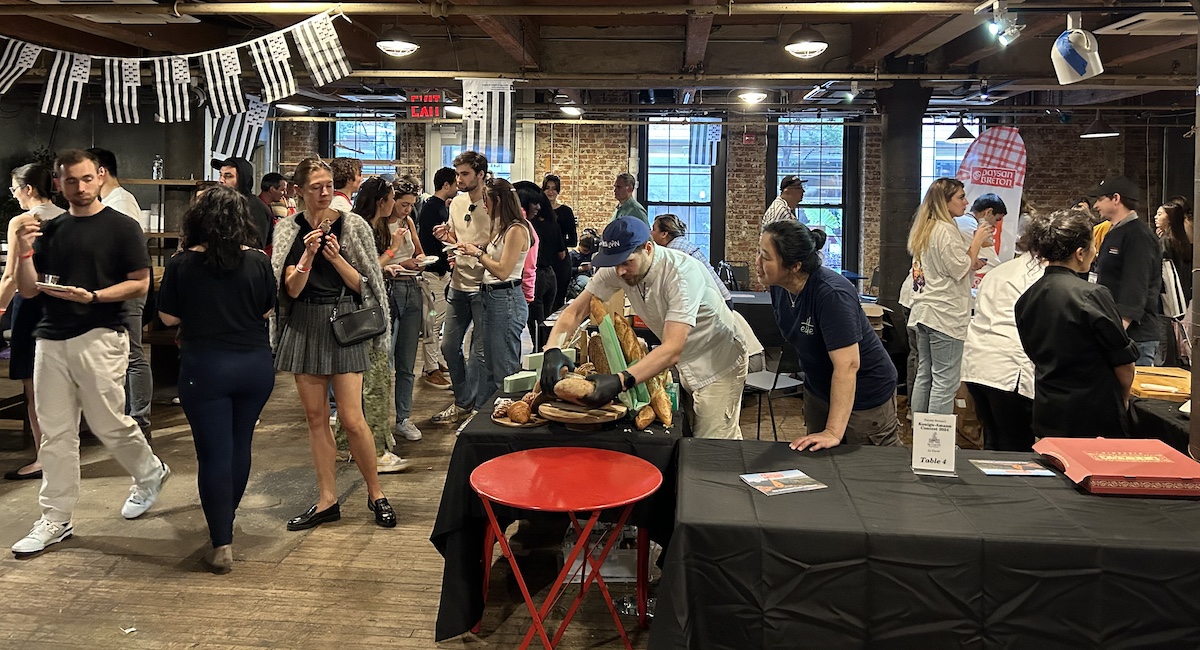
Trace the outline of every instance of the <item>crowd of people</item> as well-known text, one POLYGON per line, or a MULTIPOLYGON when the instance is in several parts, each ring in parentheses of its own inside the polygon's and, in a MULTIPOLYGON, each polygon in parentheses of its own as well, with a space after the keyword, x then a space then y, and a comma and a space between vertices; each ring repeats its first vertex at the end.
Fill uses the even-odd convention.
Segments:
MULTIPOLYGON (((181 222, 179 249, 166 263, 154 311, 165 326, 179 326, 179 399, 193 431, 201 502, 210 533, 209 567, 220 574, 232 568, 233 519, 249 480, 253 432, 280 372, 292 374, 305 418, 317 486, 317 500, 285 524, 289 531, 313 528, 342 518, 334 471, 339 458, 354 461, 365 482, 368 510, 381 528, 398 524, 378 475, 406 469, 395 440, 420 441, 424 435, 412 416, 415 384, 449 392, 448 404, 429 420, 432 426, 460 426, 483 409, 520 365, 523 335, 544 353, 539 385, 548 391, 574 365, 562 347, 590 314, 593 298, 606 302, 619 292, 661 343, 624 371, 590 376, 595 389, 581 401, 599 406, 669 370, 681 382, 681 409, 693 436, 740 439, 740 412, 751 356, 763 349, 682 218, 668 213, 651 218, 635 198, 636 178, 624 173, 613 181, 614 213, 602 231, 579 230, 573 210, 561 203, 562 179, 548 174, 540 184, 495 178, 484 155, 467 150, 432 175, 432 192, 424 195, 416 178, 365 177, 357 159, 304 159, 289 174, 267 173, 255 187, 253 166, 242 158, 211 161, 220 180, 201 183, 181 222)), ((1136 213, 1140 192, 1129 180, 1115 176, 1095 187, 1087 205, 1042 216, 1023 209, 1017 258, 1002 263, 989 251, 1008 209, 998 196, 986 193, 968 206, 962 182, 946 178, 935 180, 916 211, 908 242, 914 261, 902 295, 916 361, 907 381, 912 412, 952 413, 960 381, 971 391, 990 449, 1029 449, 1034 436, 1128 434, 1125 410, 1134 368, 1187 352, 1163 332, 1182 317, 1190 283, 1192 219, 1188 204, 1172 200, 1158 209, 1156 234, 1136 213)), ((24 382, 39 457, 5 476, 13 480, 41 478, 41 517, 12 552, 34 554, 70 535, 79 485, 79 413, 135 482, 121 514, 134 519, 152 507, 172 471, 149 447, 151 382, 140 340, 152 269, 132 194, 121 188, 112 152, 74 150, 61 153, 53 169, 29 164, 13 170, 11 190, 25 212, 9 222, 9 262, 0 281, 0 301, 13 300, 11 376, 24 382), (55 177, 67 212, 53 203, 55 177)), ((900 445, 896 369, 861 306, 857 287, 822 262, 827 233, 808 227, 797 213, 806 180, 787 175, 763 219, 754 268, 768 290, 780 333, 804 367, 804 432, 789 443, 796 450, 820 450, 843 444, 900 445)))

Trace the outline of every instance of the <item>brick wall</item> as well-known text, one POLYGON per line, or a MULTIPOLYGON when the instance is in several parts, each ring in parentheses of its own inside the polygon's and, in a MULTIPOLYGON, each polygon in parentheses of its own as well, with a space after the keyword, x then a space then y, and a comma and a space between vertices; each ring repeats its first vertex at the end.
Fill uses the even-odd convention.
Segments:
POLYGON ((882 136, 880 124, 869 124, 864 127, 862 154, 862 184, 860 196, 863 223, 860 231, 861 273, 869 277, 874 269, 879 263, 879 238, 880 228, 882 167, 881 163, 882 147, 882 136))
POLYGON ((398 151, 398 175, 411 174, 423 180, 423 185, 428 192, 428 185, 431 181, 436 169, 429 170, 428 177, 425 176, 426 154, 426 125, 422 123, 398 123, 396 127, 398 151))
POLYGON ((284 172, 293 171, 297 163, 306 158, 318 155, 318 122, 276 122, 281 129, 280 150, 281 167, 284 172))
POLYGON ((601 230, 609 221, 616 204, 612 194, 612 184, 616 175, 629 169, 631 126, 623 125, 561 124, 537 124, 535 131, 534 181, 539 183, 546 173, 558 174, 562 180, 561 202, 571 206, 576 215, 580 229, 591 227, 601 230))
POLYGON ((758 248, 762 216, 766 209, 766 192, 764 186, 767 169, 766 152, 767 140, 767 130, 765 124, 727 129, 728 139, 726 174, 727 197, 726 204, 726 229, 725 260, 743 262, 753 265, 758 248), (743 135, 755 135, 756 144, 743 144, 743 135))

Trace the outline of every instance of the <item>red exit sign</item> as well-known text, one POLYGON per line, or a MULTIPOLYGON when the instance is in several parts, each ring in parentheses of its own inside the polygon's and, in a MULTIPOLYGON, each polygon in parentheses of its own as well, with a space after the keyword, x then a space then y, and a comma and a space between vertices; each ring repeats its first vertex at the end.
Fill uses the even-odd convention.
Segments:
POLYGON ((444 98, 442 92, 430 91, 415 91, 409 93, 409 118, 414 119, 437 119, 443 117, 444 98))

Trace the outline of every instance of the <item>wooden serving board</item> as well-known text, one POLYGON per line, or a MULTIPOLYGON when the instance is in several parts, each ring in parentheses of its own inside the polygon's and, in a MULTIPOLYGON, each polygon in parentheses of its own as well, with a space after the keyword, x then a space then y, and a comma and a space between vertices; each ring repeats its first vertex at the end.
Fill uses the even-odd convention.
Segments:
POLYGON ((618 420, 626 415, 628 409, 623 405, 616 402, 600 408, 592 408, 556 400, 539 406, 538 412, 543 418, 573 426, 586 426, 602 424, 618 420))
POLYGON ((1156 367, 1137 367, 1135 377, 1130 392, 1136 397, 1158 399, 1180 403, 1188 401, 1191 396, 1191 376, 1189 371, 1178 368, 1156 367))
POLYGON ((531 418, 529 422, 523 424, 514 422, 506 416, 502 418, 492 417, 492 421, 501 426, 513 428, 529 428, 541 426, 547 424, 548 420, 536 414, 531 414, 531 418))

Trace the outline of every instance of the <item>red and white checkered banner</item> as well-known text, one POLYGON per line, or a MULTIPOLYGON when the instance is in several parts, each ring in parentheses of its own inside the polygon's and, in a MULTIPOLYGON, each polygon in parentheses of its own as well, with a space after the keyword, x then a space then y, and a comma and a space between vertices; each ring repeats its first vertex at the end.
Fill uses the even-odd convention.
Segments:
POLYGON ((996 194, 1004 203, 1008 213, 1002 221, 997 223, 994 239, 994 252, 979 275, 999 264, 1015 257, 1015 245, 1018 235, 1018 223, 1026 169, 1026 150, 1018 129, 1014 127, 998 126, 987 129, 970 144, 955 177, 964 184, 967 200, 969 204, 982 195, 989 193, 996 194))

